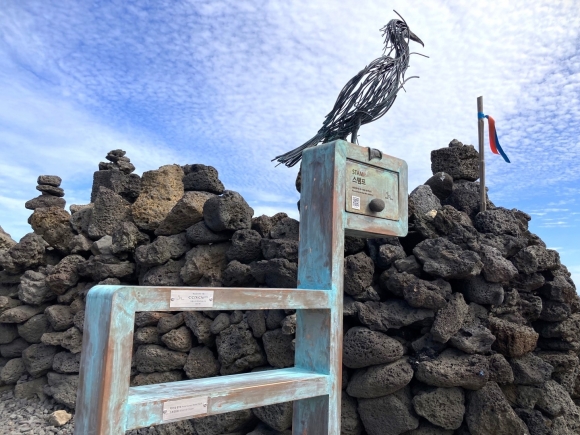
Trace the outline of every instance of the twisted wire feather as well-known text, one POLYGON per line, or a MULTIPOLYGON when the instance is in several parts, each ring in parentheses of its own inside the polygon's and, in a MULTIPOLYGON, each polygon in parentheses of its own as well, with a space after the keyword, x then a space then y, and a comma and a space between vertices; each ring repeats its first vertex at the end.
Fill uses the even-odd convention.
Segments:
POLYGON ((301 160, 303 151, 307 148, 338 139, 346 139, 348 133, 352 135, 351 141, 355 141, 358 130, 360 126, 381 118, 391 107, 395 100, 398 92, 404 85, 406 81, 414 77, 405 78, 405 73, 409 65, 409 39, 412 38, 423 44, 409 29, 405 21, 394 19, 381 29, 385 40, 385 45, 382 56, 373 61, 349 81, 342 89, 330 113, 326 116, 322 126, 315 136, 300 146, 273 159, 290 168, 301 160))

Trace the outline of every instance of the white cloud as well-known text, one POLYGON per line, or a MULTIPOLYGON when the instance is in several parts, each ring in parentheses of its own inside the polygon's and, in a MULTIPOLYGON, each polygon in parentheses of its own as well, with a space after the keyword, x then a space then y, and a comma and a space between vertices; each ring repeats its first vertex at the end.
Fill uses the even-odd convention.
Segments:
POLYGON ((551 208, 546 208, 542 210, 546 211, 545 212, 549 213, 564 212, 568 212, 569 210, 569 209, 551 208))
POLYGON ((554 227, 563 228, 568 228, 572 226, 567 222, 563 221, 560 221, 556 222, 547 222, 542 225, 539 226, 542 228, 556 228, 554 227))
POLYGON ((304 142, 315 134, 343 85, 364 66, 381 54, 382 40, 378 30, 399 11, 426 45, 412 47, 431 58, 412 57, 409 75, 421 76, 409 82, 385 118, 360 129, 360 141, 408 161, 411 189, 431 176, 429 153, 456 138, 465 143, 477 144, 475 104, 477 95, 484 95, 484 111, 496 118, 500 141, 513 164, 487 152, 487 180, 493 202, 511 207, 514 202, 539 218, 549 213, 575 213, 580 173, 580 22, 577 2, 518 1, 494 3, 493 8, 481 2, 422 1, 411 4, 398 0, 389 3, 361 0, 356 5, 338 0, 278 2, 211 1, 207 0, 144 3, 110 2, 34 1, 3 4, 0 16, 0 145, 2 152, 0 170, 0 224, 21 235, 28 215, 22 203, 36 195, 35 181, 38 174, 53 173, 62 176, 68 202, 87 202, 92 172, 110 149, 124 148, 140 172, 171 163, 205 163, 216 167, 226 187, 240 192, 256 210, 294 210, 298 196, 293 187, 297 169, 275 168, 269 159, 304 142))
POLYGON ((572 204, 576 202, 576 199, 574 198, 570 198, 572 199, 561 200, 554 202, 550 202, 546 205, 553 206, 558 206, 563 205, 572 204))

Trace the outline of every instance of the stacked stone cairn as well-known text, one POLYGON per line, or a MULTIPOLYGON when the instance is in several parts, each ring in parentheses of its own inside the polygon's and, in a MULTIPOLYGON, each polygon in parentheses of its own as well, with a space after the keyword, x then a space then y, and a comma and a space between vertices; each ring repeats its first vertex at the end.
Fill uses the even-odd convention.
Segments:
POLYGON ((25 208, 32 210, 43 207, 56 207, 64 209, 67 201, 63 198, 64 194, 64 190, 60 186, 62 181, 60 177, 52 175, 42 175, 38 177, 36 189, 41 192, 41 195, 26 202, 25 204, 25 208))
MULTIPOLYGON (((529 214, 496 206, 489 200, 486 212, 479 211, 478 156, 473 146, 454 141, 448 147, 431 152, 433 176, 409 195, 410 230, 408 236, 366 240, 347 237, 345 251, 342 435, 459 435, 580 434, 580 369, 580 302, 569 273, 557 254, 528 230, 529 214)), ((215 168, 199 164, 164 166, 137 176, 124 151, 114 150, 95 173, 90 205, 72 205, 70 214, 58 203, 38 203, 29 221, 34 231, 16 242, 0 229, 0 385, 14 389, 15 397, 50 396, 69 410, 75 408, 86 294, 96 284, 122 284, 156 286, 296 287, 299 222, 284 215, 253 217, 253 211, 239 193, 224 189, 215 168)), ((293 366, 295 313, 289 310, 261 310, 257 311, 147 312, 136 313, 131 378, 132 386, 200 378, 293 366)), ((131 433, 217 435, 290 435, 292 403, 285 403, 138 430, 131 433)), ((55 179, 40 178, 43 193, 55 193, 55 179)))

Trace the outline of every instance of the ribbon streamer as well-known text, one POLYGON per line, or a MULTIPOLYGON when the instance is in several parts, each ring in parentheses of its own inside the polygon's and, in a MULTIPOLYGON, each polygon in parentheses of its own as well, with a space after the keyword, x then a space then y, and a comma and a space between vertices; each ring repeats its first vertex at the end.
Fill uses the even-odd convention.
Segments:
POLYGON ((491 116, 478 112, 478 119, 487 118, 488 120, 489 132, 489 136, 490 146, 492 153, 501 155, 506 163, 511 163, 509 159, 503 150, 500 145, 495 126, 495 120, 491 116))

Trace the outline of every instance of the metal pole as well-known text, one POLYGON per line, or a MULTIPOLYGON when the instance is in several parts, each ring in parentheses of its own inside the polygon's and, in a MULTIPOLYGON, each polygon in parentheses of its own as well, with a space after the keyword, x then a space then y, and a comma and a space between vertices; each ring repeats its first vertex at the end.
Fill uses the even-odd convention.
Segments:
MULTIPOLYGON (((485 165, 484 142, 484 119, 478 117, 478 128, 479 150, 479 160, 480 182, 480 212, 486 210, 486 201, 485 178, 485 165)), ((480 95, 477 99, 477 108, 478 114, 483 112, 483 97, 480 95)))

